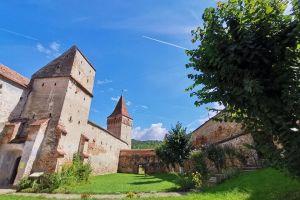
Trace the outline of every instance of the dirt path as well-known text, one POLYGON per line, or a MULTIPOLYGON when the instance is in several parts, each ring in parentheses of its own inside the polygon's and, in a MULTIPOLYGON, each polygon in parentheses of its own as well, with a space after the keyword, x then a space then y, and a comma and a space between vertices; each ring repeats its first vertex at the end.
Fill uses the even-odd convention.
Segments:
MULTIPOLYGON (((0 191, 0 195, 3 194, 10 194, 19 196, 36 197, 41 197, 59 199, 81 199, 81 194, 56 194, 36 193, 15 193, 15 191, 11 191, 6 193, 0 191)), ((139 197, 143 198, 148 197, 175 197, 182 196, 186 195, 186 193, 174 192, 158 192, 154 193, 139 193, 134 196, 135 197, 139 197)), ((89 198, 98 199, 121 199, 126 198, 126 194, 92 194, 88 196, 89 198)))

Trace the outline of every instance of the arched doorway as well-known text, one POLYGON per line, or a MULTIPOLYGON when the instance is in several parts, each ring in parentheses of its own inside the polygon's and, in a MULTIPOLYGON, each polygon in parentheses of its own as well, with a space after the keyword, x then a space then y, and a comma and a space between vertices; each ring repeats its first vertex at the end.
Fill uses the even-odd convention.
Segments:
POLYGON ((13 184, 17 174, 19 165, 21 158, 21 156, 19 156, 15 161, 11 175, 10 182, 10 184, 13 184))

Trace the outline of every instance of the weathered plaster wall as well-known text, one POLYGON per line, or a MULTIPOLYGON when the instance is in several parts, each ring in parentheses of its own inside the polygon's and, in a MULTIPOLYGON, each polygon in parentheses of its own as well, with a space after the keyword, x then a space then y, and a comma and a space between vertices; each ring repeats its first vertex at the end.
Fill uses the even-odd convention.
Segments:
POLYGON ((88 122, 86 134, 89 139, 87 146, 87 153, 91 162, 95 174, 116 173, 118 169, 119 157, 120 150, 125 149, 129 149, 130 147, 128 144, 115 137, 110 133, 104 129, 90 122, 88 122))
POLYGON ((193 131, 191 139, 194 146, 198 147, 202 144, 212 144, 225 139, 228 138, 232 137, 235 135, 243 133, 243 131, 240 124, 232 122, 219 122, 215 121, 212 119, 210 119, 194 131, 193 131))
POLYGON ((45 132, 45 136, 37 156, 37 158, 33 166, 33 172, 40 171, 51 172, 55 170, 56 164, 56 151, 58 140, 58 136, 54 133, 59 120, 66 93, 66 89, 68 85, 69 81, 69 77, 55 77, 53 78, 38 78, 32 80, 32 89, 25 106, 25 108, 22 114, 22 118, 29 119, 29 123, 36 120, 45 119, 49 118, 49 124, 45 132))
POLYGON ((58 148, 62 150, 65 154, 63 157, 59 159, 58 168, 63 163, 72 161, 73 154, 78 152, 80 140, 82 136, 86 134, 87 130, 87 125, 90 108, 91 101, 91 97, 79 88, 74 81, 70 80, 67 87, 67 92, 63 106, 59 122, 66 130, 67 134, 61 135, 59 141, 58 148))
POLYGON ((95 75, 95 71, 94 69, 88 61, 83 56, 79 51, 76 51, 76 53, 74 59, 73 66, 71 72, 71 76, 80 84, 91 94, 93 93, 94 79, 95 75))
POLYGON ((3 130, 5 123, 9 121, 9 120, 20 116, 22 110, 25 102, 26 102, 26 95, 25 88, 21 87, 6 79, 0 77, 0 135, 3 130))

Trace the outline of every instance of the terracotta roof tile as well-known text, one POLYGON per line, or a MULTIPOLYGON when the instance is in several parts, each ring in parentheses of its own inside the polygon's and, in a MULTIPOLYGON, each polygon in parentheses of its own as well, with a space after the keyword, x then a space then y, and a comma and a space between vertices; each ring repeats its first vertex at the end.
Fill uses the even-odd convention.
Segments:
POLYGON ((2 64, 0 64, 0 76, 2 76, 7 79, 21 86, 26 88, 28 85, 30 80, 27 78, 21 75, 15 71, 2 64))

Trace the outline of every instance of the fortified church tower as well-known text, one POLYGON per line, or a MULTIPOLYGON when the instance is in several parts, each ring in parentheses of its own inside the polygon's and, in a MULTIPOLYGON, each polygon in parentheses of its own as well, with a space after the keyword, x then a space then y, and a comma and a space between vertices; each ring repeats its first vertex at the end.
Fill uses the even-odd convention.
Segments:
POLYGON ((123 96, 121 96, 113 112, 107 119, 107 130, 117 137, 124 141, 131 147, 131 139, 132 123, 132 119, 127 111, 126 102, 123 96))

